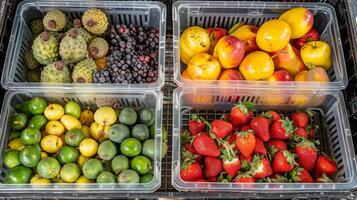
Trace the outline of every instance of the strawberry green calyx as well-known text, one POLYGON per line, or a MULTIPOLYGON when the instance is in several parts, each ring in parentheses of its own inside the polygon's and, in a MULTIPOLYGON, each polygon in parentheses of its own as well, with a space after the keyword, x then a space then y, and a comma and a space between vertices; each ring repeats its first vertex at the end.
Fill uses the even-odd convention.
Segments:
POLYGON ((302 138, 300 142, 295 146, 297 146, 305 148, 312 148, 317 151, 317 149, 314 143, 309 140, 308 140, 304 138, 302 138))
POLYGON ((224 172, 221 172, 217 179, 219 181, 217 182, 222 182, 227 183, 232 181, 232 177, 230 175, 229 176, 227 172, 223 171, 224 172))
POLYGON ((267 112, 264 112, 260 115, 263 117, 270 120, 274 117, 269 113, 267 112))
POLYGON ((291 153, 290 152, 286 150, 282 150, 282 152, 284 156, 285 157, 287 162, 291 165, 297 165, 296 161, 295 160, 295 154, 291 153))
POLYGON ((199 122, 205 122, 205 119, 203 117, 199 116, 196 114, 192 114, 191 119, 191 120, 199 122))
POLYGON ((187 130, 181 134, 181 144, 192 143, 190 142, 194 139, 193 138, 187 130))
POLYGON ((183 149, 182 153, 182 157, 183 161, 181 167, 181 169, 185 169, 185 170, 187 169, 189 165, 193 163, 197 157, 197 155, 193 154, 192 153, 188 151, 183 149))
POLYGON ((224 141, 221 139, 217 139, 218 142, 221 146, 222 144, 224 148, 225 149, 221 150, 222 154, 220 157, 223 161, 227 161, 230 162, 235 161, 236 158, 237 160, 236 153, 233 149, 234 145, 235 144, 229 144, 228 142, 224 141))
POLYGON ((235 107, 240 109, 241 111, 247 115, 250 113, 248 112, 254 108, 254 103, 253 103, 249 101, 247 102, 239 102, 239 103, 235 105, 235 107))
POLYGON ((293 122, 294 121, 292 121, 288 118, 286 116, 286 119, 281 119, 280 121, 282 122, 282 126, 285 130, 285 136, 287 136, 291 133, 294 133, 296 131, 296 127, 294 127, 293 122))
POLYGON ((301 181, 300 176, 300 175, 303 170, 303 168, 298 166, 299 167, 295 167, 290 173, 290 176, 293 182, 299 182, 301 181))
POLYGON ((263 182, 274 183, 286 183, 291 182, 286 176, 277 174, 276 173, 275 177, 271 178, 273 177, 267 177, 263 179, 263 182))
POLYGON ((324 173, 321 175, 322 176, 316 179, 317 182, 326 183, 332 183, 333 181, 324 173))

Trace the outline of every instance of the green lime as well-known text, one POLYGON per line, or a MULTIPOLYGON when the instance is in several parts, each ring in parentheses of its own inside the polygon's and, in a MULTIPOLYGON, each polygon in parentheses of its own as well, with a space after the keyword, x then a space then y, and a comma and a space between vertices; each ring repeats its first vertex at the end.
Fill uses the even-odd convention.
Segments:
POLYGON ((132 136, 140 140, 141 141, 143 141, 149 138, 149 130, 146 125, 142 124, 136 124, 132 129, 132 136))
POLYGON ((99 145, 98 150, 98 154, 99 158, 103 159, 104 160, 111 160, 117 153, 117 149, 114 143, 109 140, 105 140, 99 145))
POLYGON ((30 180, 32 176, 32 170, 24 166, 20 165, 11 169, 9 173, 6 176, 4 183, 7 184, 22 184, 29 183, 30 180))
POLYGON ((153 178, 153 174, 152 173, 149 173, 145 174, 141 176, 140 177, 140 183, 147 183, 151 182, 153 178))
POLYGON ((10 141, 14 139, 19 138, 21 135, 21 131, 10 131, 9 135, 9 139, 8 140, 10 141))
POLYGON ((55 158, 51 157, 45 157, 47 158, 43 158, 38 164, 37 167, 37 171, 42 177, 47 178, 52 178, 56 177, 59 173, 60 169, 61 168, 59 163, 55 158))
POLYGON ((33 115, 42 114, 43 114, 46 107, 47 107, 47 103, 45 99, 38 97, 34 98, 33 98, 29 101, 28 105, 28 109, 33 115))
POLYGON ((140 178, 138 174, 133 170, 129 169, 127 169, 123 171, 118 175, 118 183, 138 183, 140 182, 140 178))
POLYGON ((34 167, 37 165, 41 158, 41 151, 37 148, 39 147, 33 146, 27 146, 22 150, 21 151, 19 155, 19 159, 22 165, 26 166, 27 167, 34 167))
POLYGON ((116 178, 114 174, 110 172, 104 171, 102 172, 98 175, 98 176, 96 180, 97 183, 116 183, 116 178))
POLYGON ((115 156, 111 162, 111 167, 113 172, 118 175, 118 174, 124 170, 129 168, 129 161, 127 157, 123 155, 119 155, 115 156))
POLYGON ((63 146, 59 151, 57 158, 60 163, 63 164, 67 163, 76 162, 79 155, 79 151, 73 147, 71 146, 63 146))
POLYGON ((130 131, 128 127, 126 125, 122 124, 116 124, 112 125, 108 132, 109 139, 114 142, 119 143, 120 143, 125 139, 129 137, 130 137, 130 131))
POLYGON ((148 126, 152 125, 154 123, 155 119, 154 113, 151 109, 147 108, 142 108, 139 112, 139 122, 148 126))
POLYGON ((73 101, 70 101, 66 103, 65 108, 64 107, 65 113, 66 115, 70 115, 78 119, 79 118, 81 114, 81 110, 80 106, 77 102, 73 101))
POLYGON ((150 159, 149 159, 145 156, 136 156, 135 158, 131 160, 131 169, 135 170, 136 172, 140 174, 144 174, 148 173, 151 169, 151 163, 150 159))
POLYGON ((34 116, 30 119, 30 120, 28 124, 28 127, 33 128, 40 129, 38 130, 43 130, 45 127, 47 123, 47 118, 43 115, 36 115, 34 116))
POLYGON ((61 168, 60 172, 60 176, 62 180, 68 183, 72 183, 76 181, 80 176, 81 175, 81 171, 78 165, 74 163, 67 163, 61 168))
POLYGON ((134 138, 127 138, 121 143, 120 148, 122 154, 129 157, 134 157, 140 154, 142 148, 141 143, 138 139, 134 138))
POLYGON ((4 159, 3 161, 6 167, 11 168, 15 167, 19 165, 20 165, 19 154, 21 153, 17 150, 9 150, 7 151, 6 151, 4 155, 4 159))
POLYGON ((119 115, 119 121, 124 124, 127 125, 134 125, 136 123, 137 119, 137 114, 135 110, 129 107, 127 107, 122 110, 121 111, 119 115))
POLYGON ((65 137, 65 142, 69 145, 75 147, 79 146, 79 145, 84 138, 85 136, 83 132, 79 129, 74 129, 67 131, 65 137))
POLYGON ((21 130, 25 128, 26 128, 28 121, 28 116, 26 114, 22 113, 15 113, 11 118, 10 122, 11 129, 16 131, 17 130, 21 130))
POLYGON ((148 157, 153 160, 155 159, 155 141, 154 139, 150 139, 148 140, 147 140, 143 143, 142 154, 148 157))
POLYGON ((34 128, 25 128, 21 133, 21 138, 22 142, 26 145, 30 145, 37 144, 40 142, 41 138, 41 133, 38 129, 34 128))
POLYGON ((83 175, 87 178, 90 179, 96 179, 98 176, 103 170, 103 166, 101 162, 97 159, 88 159, 84 164, 82 168, 83 175))
POLYGON ((29 111, 29 105, 28 107, 29 101, 25 101, 25 102, 18 104, 16 104, 16 110, 24 113, 29 116, 33 114, 29 111))

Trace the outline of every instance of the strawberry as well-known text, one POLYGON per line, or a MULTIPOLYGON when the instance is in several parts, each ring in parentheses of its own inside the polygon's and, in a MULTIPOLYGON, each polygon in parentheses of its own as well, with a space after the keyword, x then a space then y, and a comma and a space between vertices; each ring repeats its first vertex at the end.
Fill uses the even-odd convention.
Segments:
POLYGON ((270 134, 271 138, 279 139, 286 140, 284 139, 289 139, 293 134, 294 130, 295 132, 295 127, 293 126, 293 122, 287 118, 284 120, 282 119, 278 121, 273 122, 273 123, 270 129, 270 134))
POLYGON ((276 173, 283 173, 291 171, 294 167, 295 167, 296 163, 294 159, 294 155, 288 151, 286 150, 279 150, 275 155, 272 163, 273 171, 276 173))
POLYGON ((260 140, 257 136, 256 139, 256 144, 254 149, 254 153, 262 155, 266 155, 267 153, 267 151, 262 140, 260 140))
POLYGON ((295 132, 295 136, 297 137, 308 138, 308 134, 305 128, 299 127, 298 127, 295 132))
POLYGON ((231 118, 230 114, 226 114, 222 115, 220 119, 224 121, 232 123, 230 122, 232 122, 232 118, 231 118))
POLYGON ((238 157, 241 163, 241 170, 244 171, 248 171, 250 168, 250 164, 253 158, 253 156, 252 155, 248 157, 246 157, 242 154, 238 154, 240 155, 238 157))
POLYGON ((293 182, 310 183, 314 182, 310 174, 307 170, 299 166, 295 168, 290 172, 290 176, 293 182))
POLYGON ((204 160, 205 171, 205 175, 207 178, 211 177, 215 177, 223 170, 222 163, 221 159, 215 157, 207 156, 204 160))
POLYGON ((208 180, 206 181, 211 182, 217 182, 218 181, 217 177, 210 177, 206 179, 208 180))
POLYGON ((316 132, 318 131, 319 127, 318 125, 308 125, 306 129, 308 135, 308 139, 313 140, 315 139, 316 132))
POLYGON ((232 132, 233 128, 232 124, 228 122, 221 120, 215 120, 211 122, 211 127, 210 131, 216 136, 216 138, 222 139, 226 137, 226 136, 232 132))
POLYGON ((233 182, 240 183, 254 183, 256 181, 254 177, 251 177, 253 176, 249 173, 241 173, 243 174, 239 174, 233 181, 233 182))
POLYGON ((316 179, 315 178, 315 182, 322 183, 332 183, 333 182, 326 174, 322 174, 321 176, 316 179))
POLYGON ((203 134, 201 133, 194 138, 192 143, 195 151, 200 155, 207 156, 217 157, 221 155, 220 150, 219 148, 213 139, 207 134, 203 134))
POLYGON ((204 117, 199 117, 195 114, 194 113, 191 117, 191 118, 188 123, 188 127, 190 132, 192 136, 194 136, 204 131, 205 131, 206 126, 204 117))
POLYGON ((202 161, 203 157, 202 155, 197 155, 197 153, 193 147, 194 146, 190 143, 188 143, 184 145, 184 149, 192 154, 196 155, 196 156, 195 160, 200 163, 202 161))
POLYGON ((202 171, 201 167, 199 163, 195 161, 185 161, 181 167, 180 173, 180 177, 185 181, 194 181, 200 179, 204 178, 203 177, 202 171))
POLYGON ((248 125, 243 126, 240 130, 241 131, 246 131, 251 130, 250 126, 248 125))
POLYGON ((200 179, 195 180, 195 182, 207 182, 207 180, 206 180, 202 178, 200 179))
POLYGON ((289 180, 286 176, 279 174, 275 173, 269 177, 264 178, 263 181, 263 182, 276 183, 285 183, 289 182, 289 180))
POLYGON ((276 139, 272 139, 268 141, 267 146, 269 152, 272 156, 276 155, 274 154, 280 150, 287 150, 288 148, 287 149, 287 144, 282 140, 276 139))
POLYGON ((263 141, 266 142, 270 139, 269 130, 269 125, 270 123, 268 119, 262 116, 258 116, 253 118, 250 123, 250 127, 255 133, 255 135, 263 141))
POLYGON ((182 133, 180 139, 181 137, 181 144, 191 143, 190 142, 192 141, 192 137, 189 132, 189 131, 186 130, 186 131, 182 133))
POLYGON ((273 172, 273 171, 270 164, 269 160, 265 157, 261 156, 254 156, 251 166, 251 171, 253 175, 253 177, 259 179, 264 178, 271 175, 273 172))
POLYGON ((230 113, 232 120, 233 125, 238 126, 242 126, 248 123, 248 121, 252 118, 253 114, 252 109, 254 106, 255 105, 251 102, 240 102, 232 108, 230 113))
POLYGON ((318 178, 319 177, 323 174, 325 174, 328 176, 330 176, 334 174, 337 170, 337 166, 335 161, 331 159, 326 155, 322 154, 317 157, 315 167, 315 174, 318 178))
POLYGON ((242 154, 246 157, 249 157, 253 152, 256 145, 256 140, 254 135, 252 131, 251 130, 247 130, 249 131, 238 132, 236 139, 236 145, 241 154, 242 154))
POLYGON ((316 159, 317 157, 317 150, 313 142, 310 141, 306 139, 303 139, 301 142, 297 143, 295 148, 294 151, 295 152, 297 156, 297 160, 299 164, 300 165, 307 170, 310 171, 314 168, 316 159))
POLYGON ((272 122, 277 121, 281 119, 280 115, 275 111, 266 111, 268 112, 263 112, 262 115, 263 116, 268 119, 272 121, 272 122))
POLYGON ((234 145, 230 145, 228 142, 222 141, 220 142, 224 145, 224 150, 222 150, 222 154, 220 158, 222 159, 223 164, 223 168, 227 173, 229 176, 234 177, 238 174, 237 173, 240 169, 241 165, 240 161, 237 156, 233 149, 234 145))
POLYGON ((292 113, 290 117, 296 127, 301 127, 305 128, 308 124, 309 122, 309 118, 312 114, 311 111, 298 111, 294 113, 292 113))

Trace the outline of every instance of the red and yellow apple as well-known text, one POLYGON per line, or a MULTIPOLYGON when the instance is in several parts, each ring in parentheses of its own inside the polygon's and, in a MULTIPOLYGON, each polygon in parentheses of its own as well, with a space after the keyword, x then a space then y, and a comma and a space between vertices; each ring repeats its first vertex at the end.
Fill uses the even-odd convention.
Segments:
POLYGON ((303 36, 297 39, 296 39, 294 43, 297 48, 300 49, 301 49, 303 45, 304 45, 308 42, 312 41, 316 41, 320 40, 320 35, 318 31, 314 28, 313 27, 310 31, 303 36))
POLYGON ((328 82, 329 80, 328 74, 327 73, 323 68, 319 67, 315 67, 307 71, 302 71, 296 75, 294 81, 314 82, 328 82))
POLYGON ((258 31, 258 27, 254 25, 245 25, 240 27, 231 34, 232 35, 233 35, 240 39, 244 43, 245 49, 245 53, 247 54, 254 51, 259 50, 259 49, 256 43, 256 35, 258 31))
POLYGON ((214 49, 214 48, 219 40, 223 37, 227 35, 227 30, 223 28, 218 28, 219 27, 215 28, 208 28, 207 31, 209 33, 209 37, 211 41, 210 42, 210 46, 209 53, 213 53, 214 49))
POLYGON ((256 37, 256 42, 259 48, 267 52, 272 52, 277 51, 285 47, 288 43, 290 39, 291 35, 291 31, 289 26, 285 21, 274 19, 275 20, 270 20, 264 23, 258 30, 256 37))
POLYGON ((199 53, 204 53, 209 51, 210 45, 210 40, 208 32, 204 29, 200 27, 196 26, 194 26, 186 29, 185 30, 181 35, 180 40, 180 55, 181 61, 187 64, 193 56, 199 53))
POLYGON ((321 41, 312 41, 307 43, 302 47, 300 51, 301 57, 305 65, 310 69, 316 67, 321 67, 328 71, 332 66, 331 48, 329 44, 327 42, 321 41))
POLYGON ((300 53, 299 50, 294 47, 289 43, 282 49, 277 51, 270 54, 271 55, 275 65, 275 67, 286 70, 293 76, 294 76, 300 72, 300 71, 307 70, 307 69, 300 57, 300 53))
POLYGON ((260 51, 254 51, 249 54, 244 58, 239 67, 239 71, 242 73, 243 77, 247 80, 261 80, 266 79, 271 76, 274 72, 274 63, 270 56, 266 52, 260 51))
POLYGON ((188 64, 187 69, 188 76, 193 80, 215 80, 219 77, 221 69, 221 66, 219 60, 211 55, 207 53, 199 53, 192 57, 188 64))
POLYGON ((229 29, 228 34, 231 34, 236 31, 236 30, 246 24, 243 22, 239 22, 237 23, 229 29))
POLYGON ((220 62, 223 69, 228 69, 237 67, 241 62, 245 54, 245 49, 244 45, 242 41, 236 37, 231 35, 229 35, 221 38, 216 45, 214 49, 214 54, 213 54, 220 62))
POLYGON ((291 29, 291 39, 294 39, 299 38, 305 35, 312 27, 314 23, 314 18, 312 12, 308 9, 300 7, 296 8, 293 8, 288 10, 282 14, 279 18, 279 20, 282 20, 289 24, 289 25, 291 29))
POLYGON ((293 81, 293 78, 290 73, 283 69, 279 70, 278 70, 273 73, 267 80, 270 81, 293 81))
POLYGON ((244 78, 238 70, 234 69, 226 69, 222 71, 218 79, 219 80, 244 80, 244 78))

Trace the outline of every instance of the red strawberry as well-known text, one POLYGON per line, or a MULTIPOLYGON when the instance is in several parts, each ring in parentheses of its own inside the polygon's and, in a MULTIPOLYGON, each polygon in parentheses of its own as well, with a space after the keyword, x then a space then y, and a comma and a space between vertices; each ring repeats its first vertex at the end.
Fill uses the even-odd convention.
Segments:
POLYGON ((230 122, 232 122, 232 118, 231 118, 230 114, 225 114, 221 116, 221 120, 228 122, 232 123, 230 122))
POLYGON ((299 127, 296 129, 295 136, 304 138, 308 138, 308 134, 305 128, 299 127))
POLYGON ((204 160, 205 172, 205 176, 209 178, 210 177, 215 177, 223 170, 222 163, 221 159, 209 156, 206 156, 204 160))
POLYGON ((251 118, 253 115, 253 113, 251 109, 255 106, 254 105, 252 102, 240 102, 232 108, 230 114, 232 118, 232 123, 236 126, 242 126, 248 123, 248 122, 251 118))
POLYGON ((198 156, 194 159, 198 162, 201 162, 203 157, 202 155, 197 155, 197 153, 193 147, 191 143, 188 143, 184 145, 185 150, 191 153, 192 154, 196 155, 198 156))
POLYGON ((248 125, 243 126, 240 130, 241 131, 246 131, 251 130, 250 126, 248 125))
POLYGON ((309 29, 311 30, 309 31, 303 36, 295 40, 294 43, 297 48, 300 49, 307 43, 311 41, 316 41, 320 40, 320 35, 318 31, 314 28, 311 28, 313 29, 309 29))
POLYGON ((318 125, 308 125, 306 129, 308 135, 308 139, 313 140, 315 139, 316 132, 318 131, 319 127, 318 125))
POLYGON ((334 174, 337 170, 337 166, 335 161, 331 159, 327 156, 323 154, 324 155, 319 155, 317 158, 315 166, 315 174, 318 178, 319 177, 323 174, 325 174, 328 176, 330 176, 334 174))
POLYGON ((227 173, 229 176, 234 177, 238 174, 237 173, 240 169, 241 165, 240 161, 237 156, 233 149, 234 145, 231 145, 224 141, 221 141, 224 147, 224 150, 222 150, 223 155, 222 153, 221 157, 223 164, 223 168, 227 173))
POLYGON ((203 117, 199 117, 195 114, 194 113, 188 123, 189 130, 191 134, 192 135, 194 136, 201 132, 205 131, 206 126, 204 121, 205 121, 203 117))
POLYGON ((251 174, 247 173, 241 173, 243 174, 239 174, 233 181, 237 183, 253 183, 255 182, 255 178, 254 177, 253 178, 251 174))
POLYGON ((221 120, 215 120, 211 122, 211 133, 213 133, 217 138, 222 139, 226 137, 226 136, 232 132, 233 128, 232 124, 228 122, 221 120))
POLYGON ((299 166, 295 168, 290 172, 290 176, 293 182, 310 183, 314 182, 310 174, 307 170, 299 166))
POLYGON ((270 137, 272 138, 286 140, 284 139, 289 139, 293 134, 294 130, 295 132, 295 127, 293 126, 293 122, 287 118, 284 120, 282 119, 278 121, 273 122, 273 123, 270 129, 270 137))
POLYGON ((207 182, 207 180, 206 180, 202 178, 200 179, 195 180, 195 182, 207 182))
POLYGON ((310 113, 312 112, 299 111, 298 112, 292 113, 290 117, 296 127, 303 127, 303 128, 307 126, 309 122, 309 113, 310 113))
POLYGON ((213 139, 207 134, 203 134, 201 133, 194 138, 193 143, 192 143, 195 150, 199 155, 217 157, 221 155, 220 150, 219 148, 213 139))
POLYGON ((266 182, 273 183, 285 183, 289 182, 289 180, 286 176, 279 174, 275 173, 269 177, 267 177, 264 179, 266 182))
POLYGON ((259 156, 254 156, 251 167, 251 171, 253 175, 253 177, 259 179, 269 176, 273 173, 273 171, 270 164, 269 160, 265 157, 259 156))
POLYGON ((253 158, 253 156, 252 155, 248 157, 246 157, 242 154, 238 154, 240 155, 238 156, 241 163, 241 170, 244 171, 248 171, 250 168, 250 164, 253 158))
POLYGON ((190 142, 192 141, 192 137, 189 132, 189 131, 186 130, 186 131, 182 133, 180 139, 181 137, 181 144, 191 143, 190 142))
POLYGON ((283 173, 291 171, 295 166, 296 165, 293 154, 286 150, 279 150, 275 155, 272 163, 273 171, 276 173, 283 173))
POLYGON ((270 123, 268 119, 264 117, 260 116, 253 118, 250 123, 250 128, 254 131, 256 136, 260 138, 262 141, 266 142, 270 139, 269 130, 269 125, 270 123))
POLYGON ((280 150, 287 150, 288 148, 287 149, 287 144, 282 140, 276 139, 272 139, 268 141, 267 146, 269 152, 273 157, 274 155, 274 154, 280 150))
POLYGON ((260 154, 261 155, 265 155, 267 154, 267 150, 265 148, 263 141, 261 140, 257 137, 256 138, 256 144, 254 149, 254 153, 260 154))
POLYGON ((256 145, 256 140, 254 135, 252 131, 244 131, 242 132, 238 132, 236 139, 236 145, 240 152, 242 154, 246 157, 249 157, 253 152, 256 145))
POLYGON ((203 177, 202 171, 201 167, 199 163, 195 161, 187 161, 189 162, 184 162, 184 163, 181 167, 180 173, 180 177, 185 181, 194 181, 200 179, 204 178, 203 177))
POLYGON ((297 160, 299 164, 300 165, 307 170, 310 171, 314 168, 316 159, 317 157, 317 150, 313 142, 310 141, 306 139, 303 139, 302 141, 297 144, 294 150, 297 156, 297 160))
POLYGON ((322 174, 321 176, 316 179, 315 178, 315 182, 322 183, 332 183, 333 181, 327 176, 325 175, 327 174, 322 174))
POLYGON ((217 177, 210 177, 206 179, 208 180, 206 181, 211 182, 217 182, 218 181, 217 177))
POLYGON ((263 113, 262 112, 262 116, 264 116, 266 118, 271 120, 272 122, 277 121, 281 119, 280 115, 275 111, 268 111, 263 113))

